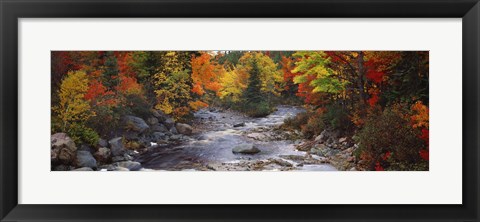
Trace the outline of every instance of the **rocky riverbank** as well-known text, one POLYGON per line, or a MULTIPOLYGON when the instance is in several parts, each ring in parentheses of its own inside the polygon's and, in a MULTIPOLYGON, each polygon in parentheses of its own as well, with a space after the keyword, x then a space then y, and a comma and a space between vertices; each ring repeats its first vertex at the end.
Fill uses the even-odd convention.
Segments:
POLYGON ((303 139, 300 132, 284 130, 280 127, 284 120, 304 111, 301 107, 279 106, 275 112, 264 118, 251 118, 233 111, 212 108, 202 110, 196 113, 193 121, 189 124, 177 123, 163 113, 156 111, 152 111, 152 116, 145 120, 139 117, 129 116, 124 117, 122 130, 117 137, 106 140, 101 139, 96 146, 76 145, 65 133, 59 133, 52 135, 52 170, 132 171, 143 170, 174 170, 225 171, 282 171, 303 170, 312 171, 355 170, 359 169, 353 153, 356 146, 349 137, 341 137, 338 133, 325 131, 311 141, 303 139))

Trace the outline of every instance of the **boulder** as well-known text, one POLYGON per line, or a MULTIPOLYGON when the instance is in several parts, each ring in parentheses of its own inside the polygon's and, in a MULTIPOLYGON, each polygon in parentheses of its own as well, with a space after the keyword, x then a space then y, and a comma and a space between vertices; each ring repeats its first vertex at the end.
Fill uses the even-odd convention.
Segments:
POLYGON ((113 139, 112 139, 109 141, 111 152, 113 156, 118 156, 123 155, 123 154, 125 151, 126 150, 123 144, 123 140, 122 137, 118 137, 113 139))
POLYGON ((70 164, 74 163, 77 148, 73 140, 64 133, 57 133, 51 136, 51 163, 55 163, 59 162, 65 164, 70 164))
POLYGON ((95 159, 89 151, 82 150, 78 150, 76 156, 76 166, 83 167, 97 168, 97 163, 95 159))
POLYGON ((159 123, 159 120, 155 117, 151 117, 147 119, 147 123, 151 126, 153 126, 159 123))
POLYGON ((108 142, 107 141, 103 139, 99 139, 98 144, 97 143, 98 147, 107 147, 108 146, 108 142))
POLYGON ((153 110, 151 111, 153 116, 160 122, 164 122, 168 117, 167 115, 160 110, 153 110))
POLYGON ((171 129, 173 126, 174 128, 175 122, 172 118, 166 118, 164 122, 163 121, 163 125, 164 125, 169 129, 171 129))
POLYGON ((95 151, 95 149, 85 144, 81 144, 79 148, 77 148, 77 151, 81 150, 83 151, 87 151, 91 153, 94 153, 95 151))
POLYGON ((151 138, 155 141, 164 140, 166 138, 166 134, 161 132, 154 132, 152 135, 153 138, 151 138))
POLYGON ((94 156, 97 161, 103 163, 107 163, 111 161, 111 150, 107 148, 103 147, 100 147, 97 152, 94 153, 94 156))
POLYGON ((145 132, 149 127, 144 120, 138 117, 132 116, 125 116, 124 118, 125 124, 125 128, 136 132, 141 133, 145 132))
POLYGON ((176 128, 177 127, 174 127, 170 128, 169 132, 173 134, 178 134, 178 132, 176 128))
POLYGON ((124 162, 119 162, 117 163, 117 167, 120 167, 125 168, 131 171, 137 171, 141 169, 142 167, 140 163, 139 162, 129 161, 122 161, 124 162))
POLYGON ((238 124, 234 124, 233 127, 241 127, 245 126, 245 123, 236 123, 238 124))
POLYGON ((339 143, 343 143, 343 142, 347 141, 347 137, 342 137, 344 138, 340 138, 339 141, 338 139, 339 143))
POLYGON ((93 169, 89 167, 83 167, 75 169, 72 171, 93 171, 93 169))
POLYGON ((181 123, 177 123, 176 126, 176 130, 177 128, 178 133, 186 135, 191 135, 193 131, 193 129, 190 125, 181 123))
POLYGON ((237 153, 252 154, 259 153, 260 151, 255 145, 251 144, 243 144, 235 146, 232 150, 233 153, 237 153))
POLYGON ((160 123, 157 124, 153 126, 152 125, 152 130, 156 132, 167 132, 168 130, 168 128, 162 124, 160 123))

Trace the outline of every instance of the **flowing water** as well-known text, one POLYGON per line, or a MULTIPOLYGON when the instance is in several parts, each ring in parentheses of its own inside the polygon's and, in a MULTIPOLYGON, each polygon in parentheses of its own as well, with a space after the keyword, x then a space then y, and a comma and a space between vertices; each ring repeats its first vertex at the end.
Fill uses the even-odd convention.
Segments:
MULTIPOLYGON (((193 128, 195 129, 191 139, 175 145, 153 148, 136 159, 146 168, 158 170, 205 170, 205 166, 222 166, 237 165, 244 163, 242 166, 248 166, 247 168, 230 168, 226 167, 216 170, 243 170, 248 169, 249 165, 256 162, 270 160, 280 160, 290 165, 289 170, 327 171, 337 170, 329 164, 300 164, 294 160, 306 158, 307 153, 296 150, 294 145, 300 143, 300 140, 290 140, 279 134, 275 129, 277 126, 281 125, 286 118, 295 116, 299 113, 304 112, 303 108, 291 106, 278 106, 276 111, 269 115, 263 118, 250 118, 238 113, 228 111, 208 110, 201 110, 196 113, 193 128), (234 154, 231 149, 240 144, 253 144, 262 151, 255 154, 234 154), (235 126, 237 124, 242 126, 235 126)), ((270 164, 268 167, 264 167, 259 170, 271 170, 282 169, 281 165, 270 164)))

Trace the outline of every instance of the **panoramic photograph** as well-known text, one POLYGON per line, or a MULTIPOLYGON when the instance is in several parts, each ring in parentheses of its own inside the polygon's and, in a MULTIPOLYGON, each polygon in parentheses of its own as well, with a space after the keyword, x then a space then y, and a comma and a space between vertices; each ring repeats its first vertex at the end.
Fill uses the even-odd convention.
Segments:
POLYGON ((237 51, 219 50, 215 51, 51 51, 51 171, 429 171, 429 51, 237 51))

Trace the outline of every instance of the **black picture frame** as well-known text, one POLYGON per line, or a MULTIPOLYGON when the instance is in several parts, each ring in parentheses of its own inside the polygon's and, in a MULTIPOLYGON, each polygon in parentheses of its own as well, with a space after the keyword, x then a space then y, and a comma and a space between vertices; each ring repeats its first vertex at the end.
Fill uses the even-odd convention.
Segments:
POLYGON ((1 29, 0 90, 0 167, 0 215, 1 221, 374 221, 478 221, 480 213, 479 208, 479 122, 479 58, 480 5, 477 0, 299 0, 244 0, 145 0, 141 1, 129 0, 110 1, 80 0, 0 0, 1 29), (463 18, 463 72, 462 76, 463 140, 463 204, 459 205, 28 205, 18 204, 18 99, 18 18, 73 18, 75 17, 102 18, 145 17, 211 17, 215 18, 236 17, 257 17, 261 18, 294 17, 310 18, 317 17, 424 18, 463 18))

